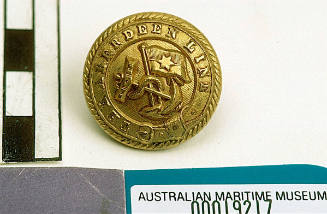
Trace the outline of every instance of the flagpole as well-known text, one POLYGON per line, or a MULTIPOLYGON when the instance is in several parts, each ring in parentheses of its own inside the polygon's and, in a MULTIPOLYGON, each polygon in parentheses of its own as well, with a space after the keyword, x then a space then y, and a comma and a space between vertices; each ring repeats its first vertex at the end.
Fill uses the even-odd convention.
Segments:
MULTIPOLYGON (((148 61, 148 58, 146 52, 146 45, 147 44, 143 43, 139 46, 139 49, 141 53, 142 58, 145 70, 146 75, 149 76, 150 76, 150 69, 148 61)), ((152 93, 150 91, 149 93, 149 97, 150 105, 153 106, 154 106, 154 97, 152 93)), ((150 83, 149 82, 148 86, 151 90, 152 86, 152 83, 150 83)))

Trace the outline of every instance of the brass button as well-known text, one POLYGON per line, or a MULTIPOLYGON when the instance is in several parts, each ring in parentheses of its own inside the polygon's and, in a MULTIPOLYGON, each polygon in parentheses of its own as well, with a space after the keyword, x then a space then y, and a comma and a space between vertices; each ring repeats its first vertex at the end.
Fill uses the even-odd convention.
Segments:
POLYGON ((91 112, 99 124, 108 134, 121 143, 135 148, 147 150, 156 150, 169 148, 177 145, 199 132, 207 123, 214 111, 219 100, 221 89, 221 71, 215 51, 202 33, 192 25, 184 20, 175 16, 163 13, 149 12, 129 16, 118 21, 105 30, 97 39, 93 45, 86 59, 83 76, 85 97, 91 112))

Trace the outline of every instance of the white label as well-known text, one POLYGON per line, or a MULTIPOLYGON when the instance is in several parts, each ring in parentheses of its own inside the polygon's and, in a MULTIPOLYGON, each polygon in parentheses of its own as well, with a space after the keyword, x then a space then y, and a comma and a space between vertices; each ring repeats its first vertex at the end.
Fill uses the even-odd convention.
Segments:
POLYGON ((131 190, 131 202, 133 214, 222 214, 245 214, 250 213, 261 214, 276 213, 281 214, 298 213, 305 214, 322 213, 327 214, 327 184, 277 184, 253 185, 248 185, 141 185, 133 186, 131 190))

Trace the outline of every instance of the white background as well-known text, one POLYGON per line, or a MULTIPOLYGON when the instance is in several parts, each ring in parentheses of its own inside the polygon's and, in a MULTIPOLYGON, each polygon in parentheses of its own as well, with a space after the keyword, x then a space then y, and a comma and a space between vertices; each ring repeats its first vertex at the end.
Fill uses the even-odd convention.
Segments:
POLYGON ((231 1, 227 0, 214 1, 194 0, 153 1, 145 0, 132 1, 120 0, 115 1, 99 0, 88 1, 62 0, 61 5, 62 120, 63 124, 63 161, 51 163, 7 164, 5 166, 70 166, 104 168, 142 169, 159 168, 202 167, 305 163, 327 166, 327 21, 327 1, 276 0, 274 1, 250 0, 231 1), (182 145, 169 150, 154 152, 135 150, 115 142, 102 131, 90 114, 84 99, 82 83, 82 75, 85 59, 92 44, 99 34, 115 21, 128 15, 147 11, 158 11, 174 14, 194 24, 209 40, 217 52, 221 65, 223 77, 223 90, 218 108, 207 126, 197 135, 182 145))

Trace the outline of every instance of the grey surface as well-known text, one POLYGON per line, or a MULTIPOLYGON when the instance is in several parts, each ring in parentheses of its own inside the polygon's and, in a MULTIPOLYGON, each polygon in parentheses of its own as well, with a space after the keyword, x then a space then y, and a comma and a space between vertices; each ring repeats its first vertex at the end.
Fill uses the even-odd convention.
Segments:
POLYGON ((0 213, 4 214, 8 213, 13 214, 26 214, 67 213, 71 214, 75 213, 82 214, 98 213, 103 214, 125 214, 125 201, 124 178, 123 171, 119 170, 95 169, 71 168, 0 168, 0 213))

